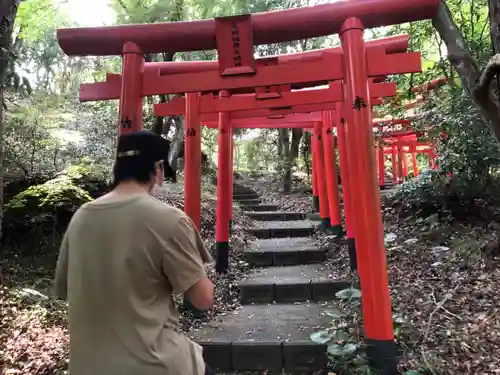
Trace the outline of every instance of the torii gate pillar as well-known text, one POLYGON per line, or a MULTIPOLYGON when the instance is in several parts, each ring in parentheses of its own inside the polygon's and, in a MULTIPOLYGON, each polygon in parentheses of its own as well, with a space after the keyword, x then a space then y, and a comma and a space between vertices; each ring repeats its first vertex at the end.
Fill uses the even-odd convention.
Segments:
POLYGON ((141 130, 142 128, 142 113, 143 107, 142 84, 142 79, 144 67, 144 56, 141 50, 135 43, 128 42, 123 46, 122 69, 121 99, 119 102, 119 127, 118 134, 120 135, 141 130))
POLYGON ((184 182, 184 211, 193 221, 197 229, 201 230, 201 130, 199 106, 200 93, 186 93, 185 137, 184 158, 184 169, 185 173, 184 182))
MULTIPOLYGON (((216 222, 216 260, 215 269, 218 274, 223 274, 227 273, 229 266, 229 249, 230 223, 232 207, 231 190, 232 180, 230 174, 232 172, 231 163, 231 140, 230 117, 230 112, 219 112, 218 137, 218 162, 217 185, 217 199, 216 222)), ((225 97, 229 96, 228 91, 221 91, 221 97, 225 97)))
POLYGON ((311 155, 312 163, 311 161, 312 173, 312 183, 313 205, 313 212, 319 212, 319 206, 320 208, 319 201, 318 185, 317 172, 317 167, 315 158, 315 137, 313 133, 314 132, 311 132, 310 143, 311 151, 311 155))
POLYGON ((365 43, 363 39, 364 26, 358 18, 352 17, 346 20, 342 26, 340 34, 341 43, 344 53, 344 62, 345 102, 351 106, 345 108, 348 121, 346 125, 346 139, 348 149, 356 150, 358 155, 349 166, 350 174, 353 174, 356 185, 363 188, 356 189, 356 195, 351 201, 356 216, 355 231, 358 267, 363 297, 362 302, 368 358, 371 368, 382 375, 398 375, 391 306, 389 291, 386 255, 384 245, 384 235, 380 203, 380 195, 373 149, 374 141, 372 125, 370 96, 367 83, 368 82, 365 43))

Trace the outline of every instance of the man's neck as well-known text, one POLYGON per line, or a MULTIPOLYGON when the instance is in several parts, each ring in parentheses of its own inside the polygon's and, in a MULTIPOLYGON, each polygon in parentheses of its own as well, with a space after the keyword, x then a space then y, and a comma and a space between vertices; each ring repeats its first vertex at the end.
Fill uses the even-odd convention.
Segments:
POLYGON ((148 184, 141 184, 134 181, 126 181, 117 185, 109 194, 120 195, 131 195, 148 194, 151 188, 148 184))
POLYGON ((110 192, 100 197, 95 201, 104 203, 108 201, 112 201, 130 197, 149 194, 150 188, 148 185, 142 184, 132 181, 127 181, 119 184, 110 192))

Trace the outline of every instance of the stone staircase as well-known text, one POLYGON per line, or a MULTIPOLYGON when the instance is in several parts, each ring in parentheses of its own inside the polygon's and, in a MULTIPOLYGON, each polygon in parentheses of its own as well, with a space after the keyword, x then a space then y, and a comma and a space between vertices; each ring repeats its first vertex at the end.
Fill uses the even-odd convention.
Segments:
POLYGON ((274 373, 309 372, 325 369, 327 363, 326 346, 310 341, 310 334, 329 326, 331 319, 325 312, 336 304, 335 293, 350 286, 348 282, 334 279, 327 265, 328 249, 322 247, 312 236, 320 225, 316 222, 305 219, 306 213, 288 212, 279 212, 276 205, 261 204, 258 194, 251 189, 235 185, 233 196, 250 217, 259 221, 256 227, 247 229, 258 239, 250 243, 245 252, 245 259, 254 268, 239 285, 242 307, 218 318, 200 329, 191 333, 193 338, 204 347, 204 357, 208 364, 218 372, 267 371, 274 373))
POLYGON ((384 181, 384 187, 380 189, 381 196, 383 196, 389 193, 394 190, 397 186, 397 184, 395 184, 393 180, 387 177, 386 177, 384 181))

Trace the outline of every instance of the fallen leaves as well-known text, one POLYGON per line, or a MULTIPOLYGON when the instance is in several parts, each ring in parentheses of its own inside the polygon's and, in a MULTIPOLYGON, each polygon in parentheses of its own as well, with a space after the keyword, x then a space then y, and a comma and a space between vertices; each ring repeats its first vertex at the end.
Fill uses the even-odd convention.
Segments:
POLYGON ((493 265, 499 266, 499 259, 486 259, 481 252, 481 243, 495 236, 480 227, 444 225, 429 231, 424 221, 416 225, 413 221, 398 221, 390 210, 385 210, 386 232, 397 234, 397 238, 390 245, 388 252, 388 261, 393 311, 406 317, 409 323, 403 327, 401 341, 405 351, 405 357, 401 364, 404 369, 414 369, 425 368, 429 374, 450 375, 459 373, 472 374, 497 374, 500 367, 500 319, 496 312, 500 310, 500 297, 498 296, 500 272, 493 265))

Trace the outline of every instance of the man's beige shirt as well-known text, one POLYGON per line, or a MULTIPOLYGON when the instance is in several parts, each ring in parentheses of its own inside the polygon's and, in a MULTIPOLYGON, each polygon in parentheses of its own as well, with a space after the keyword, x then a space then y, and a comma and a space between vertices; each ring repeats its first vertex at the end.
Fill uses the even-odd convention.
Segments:
POLYGON ((192 221, 181 211, 148 196, 143 195, 105 203, 91 202, 81 207, 75 214, 64 237, 58 261, 54 288, 57 296, 68 300, 69 310, 70 356, 70 375, 202 375, 205 370, 202 354, 202 348, 179 331, 179 315, 172 298, 172 293, 184 293, 201 278, 205 276, 204 262, 210 258, 192 221))

